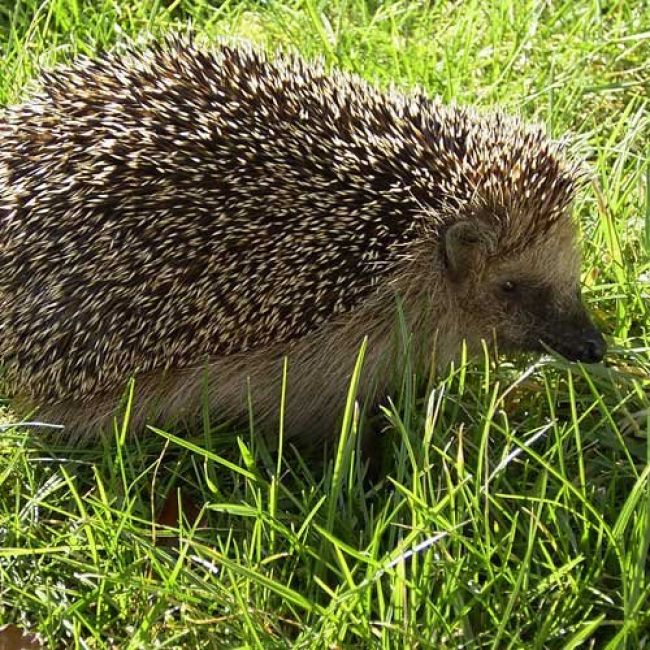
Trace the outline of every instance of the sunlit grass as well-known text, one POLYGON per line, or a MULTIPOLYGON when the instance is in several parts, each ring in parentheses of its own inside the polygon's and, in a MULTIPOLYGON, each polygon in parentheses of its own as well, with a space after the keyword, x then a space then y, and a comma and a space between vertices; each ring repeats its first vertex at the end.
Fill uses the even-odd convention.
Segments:
POLYGON ((249 38, 271 49, 291 47, 384 85, 421 86, 448 101, 503 107, 546 125, 554 137, 569 133, 576 151, 590 165, 593 181, 575 205, 584 238, 584 296, 611 343, 607 365, 584 367, 555 359, 465 360, 432 382, 407 372, 381 413, 359 419, 351 390, 338 447, 322 467, 283 440, 278 455, 250 427, 206 421, 200 432, 162 431, 134 440, 128 435, 128 409, 117 417, 114 435, 89 448, 51 444, 41 428, 5 428, 0 443, 0 622, 36 630, 51 647, 546 648, 641 648, 650 646, 649 515, 650 345, 648 309, 650 289, 650 15, 641 3, 558 2, 363 2, 356 0, 215 3, 183 1, 0 0, 0 103, 23 97, 38 68, 112 46, 119 40, 192 24, 201 35, 249 38), (365 481, 360 438, 368 429, 378 433, 377 453, 383 477, 373 484, 365 481), (161 517, 162 503, 180 505, 161 517))

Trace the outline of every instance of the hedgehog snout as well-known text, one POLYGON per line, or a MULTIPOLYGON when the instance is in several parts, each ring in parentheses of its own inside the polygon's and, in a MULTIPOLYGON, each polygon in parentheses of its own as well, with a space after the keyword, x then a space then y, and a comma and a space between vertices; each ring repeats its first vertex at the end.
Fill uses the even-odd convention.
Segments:
POLYGON ((577 329, 569 329, 553 337, 542 337, 542 342, 570 361, 579 361, 585 363, 596 363, 602 361, 607 350, 605 339, 601 333, 592 323, 588 321, 577 329))
POLYGON ((575 346, 573 351, 573 355, 565 355, 569 360, 576 361, 580 361, 586 363, 596 363, 602 360, 606 352, 607 346, 602 334, 595 329, 583 336, 582 341, 575 346))

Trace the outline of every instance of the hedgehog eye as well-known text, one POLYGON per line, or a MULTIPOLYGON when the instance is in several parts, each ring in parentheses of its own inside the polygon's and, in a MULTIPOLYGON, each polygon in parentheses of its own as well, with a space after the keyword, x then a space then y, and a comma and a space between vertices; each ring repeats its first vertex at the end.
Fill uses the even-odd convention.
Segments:
POLYGON ((505 280, 501 285, 501 289, 504 293, 511 294, 515 292, 517 288, 517 286, 515 282, 510 280, 505 280))

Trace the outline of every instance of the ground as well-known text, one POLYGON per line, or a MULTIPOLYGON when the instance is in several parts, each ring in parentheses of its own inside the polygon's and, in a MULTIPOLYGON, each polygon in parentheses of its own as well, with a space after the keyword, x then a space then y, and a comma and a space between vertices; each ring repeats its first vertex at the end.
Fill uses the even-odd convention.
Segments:
POLYGON ((118 420, 114 435, 91 447, 54 445, 35 428, 5 426, 0 441, 0 625, 12 624, 0 634, 0 646, 19 630, 30 630, 51 647, 82 648, 285 648, 650 648, 650 447, 648 299, 650 288, 650 7, 645 1, 412 1, 310 0, 211 3, 206 0, 0 0, 0 104, 24 96, 37 69, 109 47, 121 39, 191 25, 204 36, 252 39, 271 50, 284 46, 362 75, 380 85, 419 86, 447 101, 499 107, 545 125, 553 137, 567 134, 592 171, 594 180, 577 201, 576 215, 583 227, 585 297, 611 346, 606 364, 586 368, 556 359, 473 359, 434 379, 405 375, 400 393, 367 426, 381 432, 385 478, 370 486, 356 455, 358 434, 351 407, 336 456, 324 468, 313 469, 286 444, 279 459, 249 430, 210 426, 186 439, 171 431, 155 431, 135 442, 127 436, 128 420, 118 420))

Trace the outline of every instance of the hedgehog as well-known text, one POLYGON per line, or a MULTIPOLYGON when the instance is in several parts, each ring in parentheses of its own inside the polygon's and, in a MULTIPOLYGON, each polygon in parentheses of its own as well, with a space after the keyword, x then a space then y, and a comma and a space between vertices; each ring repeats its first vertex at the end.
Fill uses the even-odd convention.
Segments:
POLYGON ((384 395, 406 346, 422 368, 448 366, 464 345, 472 353, 489 344, 500 351, 540 353, 550 348, 571 361, 599 362, 605 353, 604 339, 590 319, 581 299, 579 243, 570 205, 583 180, 582 166, 567 157, 565 144, 548 139, 543 129, 498 112, 444 104, 418 89, 379 88, 361 78, 289 52, 266 54, 255 46, 222 42, 203 47, 193 37, 175 37, 81 59, 41 74, 30 97, 0 112, 0 354, 7 389, 21 409, 38 408, 42 420, 62 424, 66 435, 85 440, 108 428, 129 378, 136 380, 130 420, 134 431, 148 423, 195 420, 206 409, 224 419, 243 417, 251 408, 259 428, 274 432, 282 409, 286 435, 320 441, 335 430, 361 343, 367 342, 358 397, 368 403, 384 395), (284 381, 286 402, 279 404, 284 381))

